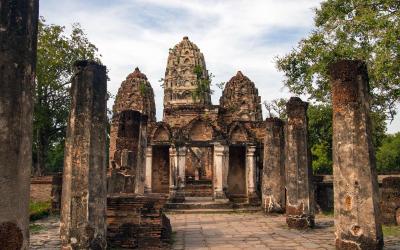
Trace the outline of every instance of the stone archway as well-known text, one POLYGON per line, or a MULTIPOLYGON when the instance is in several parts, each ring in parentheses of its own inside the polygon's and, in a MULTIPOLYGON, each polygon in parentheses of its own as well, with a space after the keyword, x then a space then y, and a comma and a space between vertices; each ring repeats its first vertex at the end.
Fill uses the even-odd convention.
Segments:
POLYGON ((169 145, 158 145, 152 147, 152 162, 151 173, 152 193, 169 193, 169 188, 170 168, 169 145))

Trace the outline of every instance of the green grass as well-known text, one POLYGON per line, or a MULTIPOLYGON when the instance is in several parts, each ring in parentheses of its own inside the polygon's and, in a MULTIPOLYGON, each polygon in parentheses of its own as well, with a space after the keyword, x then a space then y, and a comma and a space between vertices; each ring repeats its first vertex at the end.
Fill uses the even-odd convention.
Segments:
POLYGON ((50 213, 51 206, 51 202, 49 201, 45 201, 47 202, 30 202, 29 207, 30 221, 34 221, 48 216, 50 213))
POLYGON ((325 216, 330 217, 334 217, 334 211, 332 210, 328 211, 322 211, 322 214, 325 216))
POLYGON ((384 236, 400 237, 400 226, 387 226, 383 225, 382 227, 384 236))
POLYGON ((39 232, 45 229, 45 227, 41 225, 35 224, 30 224, 29 226, 29 230, 31 234, 34 234, 39 232))

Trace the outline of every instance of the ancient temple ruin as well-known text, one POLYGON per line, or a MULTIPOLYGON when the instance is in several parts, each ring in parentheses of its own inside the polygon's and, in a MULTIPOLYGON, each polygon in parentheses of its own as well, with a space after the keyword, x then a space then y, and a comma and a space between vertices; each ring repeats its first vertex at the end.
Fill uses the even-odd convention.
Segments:
POLYGON ((209 77, 204 57, 198 47, 186 37, 170 50, 164 80, 164 108, 162 121, 156 121, 153 89, 145 76, 137 67, 121 85, 114 106, 114 113, 111 131, 110 156, 110 172, 109 191, 134 192, 134 187, 124 191, 121 186, 126 186, 127 178, 131 178, 131 184, 143 188, 135 189, 139 194, 143 190, 147 193, 162 193, 175 195, 177 189, 187 197, 210 197, 216 200, 220 199, 248 203, 258 203, 261 184, 261 173, 263 162, 263 144, 266 131, 261 109, 261 99, 253 82, 240 71, 227 82, 219 105, 212 105, 211 100, 211 91, 209 85, 196 96, 194 94, 203 82, 207 82, 209 77), (130 146, 128 137, 121 138, 120 133, 129 133, 133 131, 129 126, 133 127, 138 120, 127 121, 128 114, 133 111, 138 111, 147 118, 147 147, 144 153, 146 160, 138 161, 141 155, 133 151, 134 146, 140 145, 140 140, 130 146), (145 178, 137 177, 145 171, 145 178), (134 167, 130 167, 129 161, 133 161, 134 167), (122 177, 115 178, 116 174, 122 177))

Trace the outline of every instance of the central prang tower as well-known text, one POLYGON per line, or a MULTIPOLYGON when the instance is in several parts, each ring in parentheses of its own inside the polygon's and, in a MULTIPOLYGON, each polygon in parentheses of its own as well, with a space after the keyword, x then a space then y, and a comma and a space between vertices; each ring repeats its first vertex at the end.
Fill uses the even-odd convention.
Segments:
POLYGON ((194 70, 197 69, 202 79, 208 79, 208 74, 203 54, 202 54, 197 46, 189 40, 186 35, 181 42, 174 46, 174 48, 170 50, 165 74, 164 85, 164 108, 172 108, 185 105, 186 106, 190 105, 199 106, 207 105, 211 104, 211 98, 210 91, 206 91, 205 98, 193 98, 193 93, 197 87, 198 77, 194 70))

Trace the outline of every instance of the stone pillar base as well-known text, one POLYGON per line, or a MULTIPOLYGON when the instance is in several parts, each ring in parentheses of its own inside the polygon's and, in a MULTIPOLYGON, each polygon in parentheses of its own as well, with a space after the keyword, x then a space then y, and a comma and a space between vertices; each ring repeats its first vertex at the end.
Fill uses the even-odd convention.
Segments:
POLYGON ((313 215, 309 215, 303 214, 301 215, 287 215, 286 222, 289 228, 298 229, 302 229, 313 228, 315 225, 315 219, 313 215))
POLYGON ((174 203, 183 203, 185 200, 185 195, 184 190, 180 189, 179 189, 173 188, 175 189, 170 190, 169 202, 174 203))
POLYGON ((260 204, 260 199, 256 192, 249 192, 248 195, 248 203, 255 206, 259 206, 260 204))
POLYGON ((214 194, 214 200, 220 202, 228 202, 229 200, 226 196, 225 192, 223 191, 215 191, 214 194))
POLYGON ((338 237, 335 241, 336 249, 364 249, 379 250, 383 249, 383 245, 384 245, 383 239, 377 240, 365 237, 364 235, 359 236, 355 236, 351 234, 349 235, 342 235, 340 240, 338 237))

